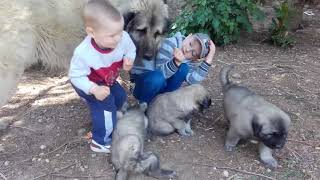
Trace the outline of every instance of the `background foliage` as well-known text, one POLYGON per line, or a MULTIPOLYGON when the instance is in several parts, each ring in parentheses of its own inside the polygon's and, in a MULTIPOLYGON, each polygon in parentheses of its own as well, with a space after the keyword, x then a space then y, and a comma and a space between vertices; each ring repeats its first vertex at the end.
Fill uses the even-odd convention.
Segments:
POLYGON ((264 16, 262 12, 258 7, 255 1, 251 0, 188 0, 180 16, 178 16, 172 28, 173 29, 173 33, 179 31, 184 34, 200 32, 205 32, 209 34, 215 43, 219 45, 224 45, 238 40, 241 31, 244 30, 248 32, 252 32, 252 25, 249 19, 251 16, 253 20, 262 20, 264 16))

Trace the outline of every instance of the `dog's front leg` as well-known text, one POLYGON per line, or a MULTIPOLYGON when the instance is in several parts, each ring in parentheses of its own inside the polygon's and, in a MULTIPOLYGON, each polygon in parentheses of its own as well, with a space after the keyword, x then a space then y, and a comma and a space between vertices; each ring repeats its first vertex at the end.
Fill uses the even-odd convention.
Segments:
POLYGON ((187 123, 186 125, 185 121, 178 119, 176 119, 173 124, 172 124, 175 129, 177 129, 178 133, 183 136, 190 136, 190 134, 186 131, 187 123))
POLYGON ((275 168, 278 166, 277 160, 273 158, 272 153, 272 149, 271 149, 263 144, 264 143, 260 142, 259 147, 260 158, 262 162, 266 164, 267 166, 274 169, 275 168))
POLYGON ((233 150, 239 141, 240 139, 240 137, 236 131, 231 126, 229 130, 230 131, 228 131, 225 143, 225 150, 231 152, 229 151, 233 151, 233 150))
POLYGON ((194 133, 192 129, 191 128, 191 119, 189 119, 186 124, 186 132, 192 136, 194 133))

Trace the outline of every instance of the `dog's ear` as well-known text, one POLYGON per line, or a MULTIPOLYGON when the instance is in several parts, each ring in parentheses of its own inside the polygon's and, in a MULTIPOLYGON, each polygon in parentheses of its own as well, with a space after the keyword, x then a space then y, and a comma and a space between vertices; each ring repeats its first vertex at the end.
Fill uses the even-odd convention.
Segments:
POLYGON ((252 127, 254 136, 258 138, 261 138, 261 134, 262 128, 263 128, 261 124, 259 124, 258 119, 259 118, 255 115, 254 114, 252 121, 252 127))
POLYGON ((124 14, 123 13, 124 23, 124 28, 126 31, 128 27, 129 29, 128 25, 129 27, 129 24, 132 24, 130 22, 134 19, 137 13, 135 12, 128 12, 124 14))

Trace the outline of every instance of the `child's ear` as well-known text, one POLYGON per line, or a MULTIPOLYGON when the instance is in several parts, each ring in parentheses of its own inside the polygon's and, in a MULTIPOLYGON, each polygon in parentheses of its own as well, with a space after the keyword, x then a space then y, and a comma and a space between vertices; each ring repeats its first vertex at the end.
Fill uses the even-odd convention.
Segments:
POLYGON ((85 30, 89 37, 90 36, 92 38, 94 38, 94 33, 93 28, 89 27, 88 25, 85 29, 85 30))

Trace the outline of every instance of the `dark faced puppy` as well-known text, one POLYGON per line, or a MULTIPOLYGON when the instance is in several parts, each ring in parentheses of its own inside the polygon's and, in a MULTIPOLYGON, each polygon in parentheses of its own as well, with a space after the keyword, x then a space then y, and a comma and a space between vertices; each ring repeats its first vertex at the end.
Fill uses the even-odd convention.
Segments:
POLYGON ((231 83, 228 78, 228 73, 232 70, 233 66, 229 66, 222 69, 220 73, 220 79, 223 89, 224 99, 223 97, 225 114, 227 118, 230 122, 230 126, 227 135, 225 143, 225 147, 227 151, 232 151, 240 139, 243 139, 253 137, 257 138, 260 142, 260 159, 267 165, 273 168, 277 167, 277 161, 272 156, 272 149, 278 149, 283 147, 286 141, 288 129, 291 121, 288 115, 278 107, 266 101, 261 97, 257 95, 246 87, 236 85, 231 83))

